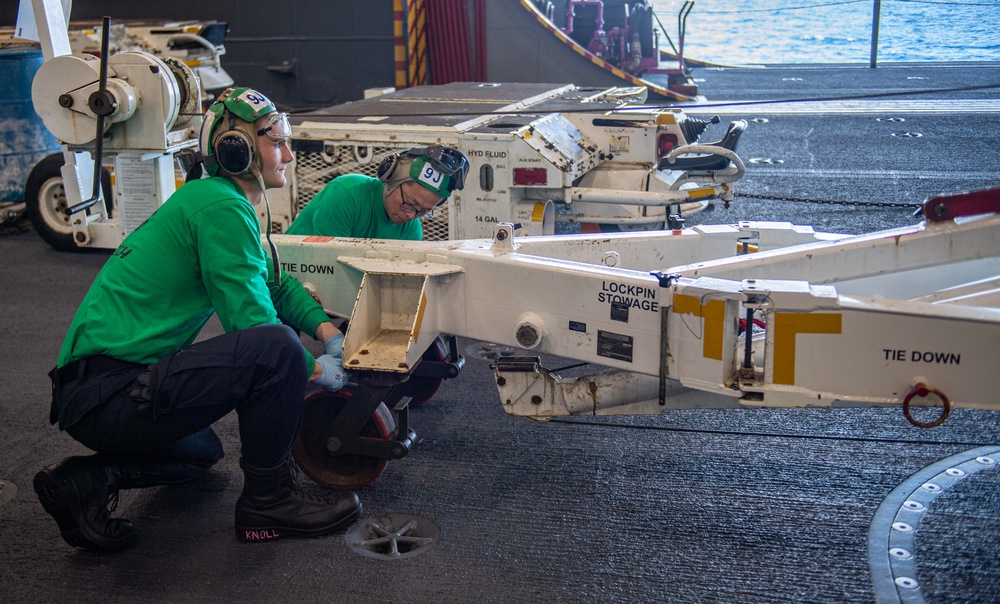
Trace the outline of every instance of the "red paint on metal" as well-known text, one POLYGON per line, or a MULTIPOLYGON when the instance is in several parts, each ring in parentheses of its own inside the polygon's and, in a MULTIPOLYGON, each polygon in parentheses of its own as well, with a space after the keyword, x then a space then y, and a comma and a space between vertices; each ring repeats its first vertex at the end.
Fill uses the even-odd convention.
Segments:
POLYGON ((933 196, 924 201, 922 208, 926 222, 939 222, 951 220, 957 217, 1000 212, 1000 188, 993 188, 945 195, 933 196))

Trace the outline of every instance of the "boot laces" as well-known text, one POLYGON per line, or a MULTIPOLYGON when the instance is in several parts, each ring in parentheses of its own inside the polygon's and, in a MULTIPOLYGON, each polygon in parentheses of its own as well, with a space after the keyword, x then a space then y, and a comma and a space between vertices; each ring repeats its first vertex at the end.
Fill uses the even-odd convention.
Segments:
POLYGON ((298 484, 303 481, 303 477, 305 476, 304 471, 300 467, 294 457, 289 459, 288 463, 289 467, 289 472, 292 477, 293 483, 298 484))
POLYGON ((308 503, 321 504, 332 504, 333 502, 328 491, 324 492, 327 494, 313 490, 307 490, 298 485, 293 483, 290 487, 292 496, 300 500, 308 503))
POLYGON ((331 498, 332 494, 329 490, 318 484, 301 469, 296 460, 293 457, 289 459, 289 472, 292 478, 290 486, 293 491, 297 494, 301 494, 302 498, 308 501, 321 502, 331 502, 331 498))
POLYGON ((108 492, 105 508, 108 512, 110 514, 116 511, 119 503, 119 495, 120 491, 117 489, 108 492))

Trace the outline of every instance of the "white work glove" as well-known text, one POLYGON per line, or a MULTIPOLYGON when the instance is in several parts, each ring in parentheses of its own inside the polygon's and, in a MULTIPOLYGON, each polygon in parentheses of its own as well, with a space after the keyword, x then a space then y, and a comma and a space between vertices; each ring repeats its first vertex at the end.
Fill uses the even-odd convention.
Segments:
POLYGON ((316 358, 317 363, 321 366, 322 372, 316 383, 331 391, 336 391, 342 388, 347 380, 346 372, 343 368, 342 358, 328 354, 324 354, 316 358))
POLYGON ((324 344, 326 353, 338 359, 342 359, 342 349, 345 336, 339 333, 326 340, 324 344))

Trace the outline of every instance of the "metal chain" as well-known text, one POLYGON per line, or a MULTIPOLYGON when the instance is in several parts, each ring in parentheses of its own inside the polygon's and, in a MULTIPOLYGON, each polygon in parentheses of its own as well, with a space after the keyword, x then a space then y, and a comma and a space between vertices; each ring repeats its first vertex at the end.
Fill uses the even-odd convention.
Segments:
POLYGON ((921 205, 916 203, 888 202, 872 202, 812 199, 801 198, 786 196, 762 195, 743 193, 737 193, 736 196, 745 198, 766 200, 783 201, 789 201, 802 203, 825 204, 887 208, 898 208, 915 209, 921 205))

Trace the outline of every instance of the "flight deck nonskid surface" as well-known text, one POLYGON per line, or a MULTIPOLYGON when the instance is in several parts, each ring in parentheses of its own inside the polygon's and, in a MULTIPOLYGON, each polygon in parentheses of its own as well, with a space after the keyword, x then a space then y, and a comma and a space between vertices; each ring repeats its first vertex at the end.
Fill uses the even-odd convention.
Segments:
MULTIPOLYGON (((19 487, 12 501, 0 504, 0 596, 4 601, 157 602, 409 601, 414 602, 864 602, 877 600, 871 565, 871 532, 876 513, 896 489, 950 457, 1000 445, 1000 420, 994 412, 954 410, 944 425, 927 431, 911 426, 898 408, 824 409, 686 410, 648 417, 577 418, 536 423, 504 414, 487 361, 470 356, 460 378, 445 382, 433 399, 410 413, 418 439, 408 457, 391 463, 376 483, 359 491, 367 517, 397 513, 429 518, 440 530, 440 539, 419 556, 398 560, 373 559, 353 552, 342 535, 261 545, 239 544, 233 537, 233 507, 242 487, 236 417, 227 417, 217 426, 227 455, 210 474, 188 485, 124 492, 117 513, 135 521, 140 544, 117 556, 97 556, 68 547, 32 493, 31 478, 44 465, 86 450, 47 423, 50 370, 73 313, 110 252, 57 253, 28 231, 0 237, 2 304, 0 395, 0 478, 19 487)), ((785 220, 823 230, 860 233, 917 222, 905 208, 821 204, 743 197, 741 193, 816 199, 920 203, 928 194, 997 185, 1000 163, 996 112, 937 115, 910 112, 903 122, 876 122, 877 114, 762 115, 741 140, 740 157, 773 159, 751 165, 732 206, 701 214, 690 222, 730 223, 745 219, 785 220), (923 137, 892 137, 904 128, 923 137)), ((1000 591, 1000 462, 950 483, 928 505, 913 535, 919 595, 927 602, 991 602, 1000 591)), ((760 70, 698 70, 703 95, 723 99, 725 90, 760 81, 760 70)), ((930 83, 987 82, 1000 80, 1000 69, 929 66, 908 75, 930 78, 930 83)), ((883 68, 862 74, 867 86, 894 89, 898 73, 883 68)), ((802 68, 822 88, 824 69, 802 68)), ((461 350, 476 350, 477 342, 461 340, 461 350)), ((220 331, 213 320, 206 336, 220 331)), ((957 93, 941 99, 972 98, 957 93)))

